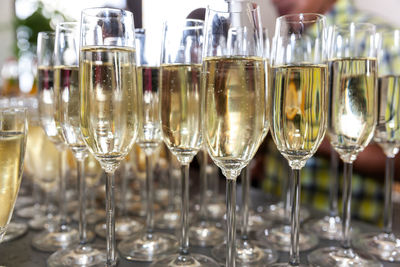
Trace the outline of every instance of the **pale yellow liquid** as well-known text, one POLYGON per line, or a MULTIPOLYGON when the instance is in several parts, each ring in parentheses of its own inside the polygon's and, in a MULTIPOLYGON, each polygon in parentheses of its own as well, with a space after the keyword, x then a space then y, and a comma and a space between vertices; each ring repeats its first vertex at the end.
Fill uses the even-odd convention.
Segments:
POLYGON ((11 218, 12 213, 19 189, 20 185, 23 167, 24 149, 24 136, 22 133, 0 132, 0 204, 0 233, 6 227, 11 218))
POLYGON ((265 72, 264 61, 260 58, 228 57, 226 58, 207 58, 203 61, 205 74, 204 78, 205 94, 205 110, 202 116, 204 119, 204 141, 210 155, 216 164, 224 171, 233 171, 238 172, 241 168, 245 167, 254 155, 258 148, 265 134, 266 116, 266 109, 265 72))

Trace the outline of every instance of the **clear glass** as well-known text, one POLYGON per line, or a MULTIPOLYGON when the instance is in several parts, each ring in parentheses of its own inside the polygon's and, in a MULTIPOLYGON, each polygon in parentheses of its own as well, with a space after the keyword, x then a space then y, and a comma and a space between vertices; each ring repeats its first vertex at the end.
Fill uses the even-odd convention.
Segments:
POLYGON ((88 155, 88 151, 80 132, 80 108, 79 100, 80 96, 79 85, 79 24, 76 22, 67 22, 58 24, 56 28, 55 47, 54 70, 54 89, 59 109, 57 110, 58 114, 60 127, 65 141, 71 150, 76 160, 77 166, 77 176, 79 207, 79 244, 58 251, 52 254, 47 261, 48 266, 92 266, 104 266, 106 261, 106 254, 104 249, 101 250, 90 245, 88 241, 93 238, 93 232, 87 230, 86 209, 86 186, 85 167, 84 162, 88 155))
POLYGON ((379 39, 378 62, 379 66, 378 73, 378 116, 377 125, 375 130, 374 141, 380 145, 386 156, 385 182, 384 227, 382 233, 364 233, 355 240, 354 246, 359 249, 372 254, 382 260, 392 262, 400 262, 400 238, 393 233, 392 228, 393 207, 392 198, 392 189, 395 172, 394 163, 396 154, 398 154, 400 147, 400 67, 400 30, 379 32, 379 39))
POLYGON ((80 96, 80 122, 83 139, 90 152, 94 155, 106 173, 106 220, 107 266, 116 266, 117 260, 115 233, 115 221, 114 172, 131 149, 137 137, 140 123, 139 112, 141 106, 140 95, 137 89, 136 76, 134 20, 131 12, 118 9, 102 8, 90 8, 82 11, 80 27, 81 31, 79 64, 80 96))
POLYGON ((192 244, 196 246, 206 247, 220 245, 224 240, 224 231, 218 225, 216 221, 211 221, 207 215, 208 198, 207 193, 207 177, 208 155, 207 150, 203 147, 198 155, 198 159, 200 164, 200 173, 199 171, 200 179, 200 194, 199 198, 200 202, 198 210, 198 214, 196 218, 194 218, 192 225, 189 229, 189 236, 192 244))
POLYGON ((242 169, 247 165, 254 155, 263 139, 266 132, 267 119, 265 107, 266 103, 266 97, 265 64, 263 50, 263 35, 258 6, 247 2, 233 2, 227 4, 224 10, 218 11, 208 8, 206 12, 205 31, 205 40, 203 58, 203 121, 203 137, 205 146, 213 161, 222 171, 226 178, 226 188, 227 222, 225 266, 231 267, 236 266, 236 262, 240 260, 236 252, 236 180, 242 169))
POLYGON ((181 186, 181 215, 180 244, 178 253, 162 257, 153 263, 152 267, 171 266, 209 266, 213 267, 219 266, 214 260, 203 255, 190 253, 189 248, 189 165, 202 146, 201 129, 201 115, 200 86, 203 38, 203 21, 195 20, 186 20, 173 23, 169 21, 164 24, 161 55, 160 82, 160 105, 161 125, 163 140, 168 148, 180 163, 182 181, 181 186))
POLYGON ((24 108, 2 108, 0 111, 0 163, 1 168, 0 171, 1 178, 0 189, 0 200, 2 204, 0 211, 0 243, 2 242, 6 233, 9 223, 11 219, 21 182, 23 170, 26 145, 28 123, 26 109, 24 108))
POLYGON ((271 56, 271 69, 270 73, 272 81, 269 100, 271 132, 274 141, 279 151, 287 159, 291 169, 290 184, 291 217, 290 221, 291 241, 289 263, 277 263, 271 266, 302 266, 299 254, 300 210, 299 206, 300 194, 300 171, 307 161, 316 151, 323 139, 326 130, 327 114, 327 107, 326 103, 328 74, 326 61, 327 57, 326 44, 326 20, 324 16, 319 14, 294 14, 279 17, 276 22, 275 36, 273 40, 271 56))
POLYGON ((65 248, 72 244, 79 242, 79 235, 77 230, 69 226, 67 221, 66 204, 66 183, 65 152, 67 147, 60 128, 59 124, 58 107, 56 99, 56 94, 54 86, 54 56, 55 32, 40 32, 38 35, 37 50, 38 70, 37 68, 38 92, 39 116, 41 124, 47 136, 54 144, 59 152, 56 156, 58 163, 57 177, 56 179, 59 183, 59 192, 58 196, 59 206, 59 225, 50 229, 50 228, 34 236, 32 240, 32 245, 39 250, 49 252, 53 252, 61 248, 65 248))
POLYGON ((342 246, 317 249, 308 255, 308 259, 311 264, 325 266, 357 265, 362 266, 383 266, 369 253, 362 253, 355 250, 351 247, 350 225, 351 221, 351 200, 352 164, 359 152, 365 148, 372 138, 375 129, 377 114, 377 57, 375 25, 367 23, 352 23, 334 27, 329 36, 329 69, 330 73, 329 86, 330 96, 329 101, 328 132, 332 146, 339 154, 344 163, 343 190, 342 246))
POLYGON ((159 101, 159 73, 160 69, 159 58, 159 53, 149 49, 154 40, 155 36, 150 33, 146 33, 144 29, 136 29, 137 64, 138 89, 142 97, 142 108, 140 111, 140 116, 142 123, 138 138, 137 143, 145 155, 146 175, 146 180, 145 184, 146 192, 146 224, 143 230, 129 238, 124 240, 119 244, 118 248, 122 256, 128 260, 139 261, 153 261, 166 253, 171 252, 176 249, 177 243, 175 237, 169 234, 158 232, 154 230, 154 195, 155 191, 154 186, 154 156, 159 148, 162 141, 160 124, 159 101))

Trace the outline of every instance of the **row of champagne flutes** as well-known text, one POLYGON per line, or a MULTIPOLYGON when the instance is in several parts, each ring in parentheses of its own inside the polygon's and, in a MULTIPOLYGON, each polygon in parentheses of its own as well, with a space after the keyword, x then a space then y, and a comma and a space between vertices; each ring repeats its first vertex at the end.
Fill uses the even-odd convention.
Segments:
MULTIPOLYGON (((181 243, 178 255, 157 258, 153 266, 163 266, 167 263, 182 264, 203 264, 210 267, 216 264, 211 258, 189 253, 188 224, 188 170, 190 162, 204 144, 213 160, 222 170, 227 179, 227 243, 226 266, 235 266, 235 224, 236 178, 254 155, 270 126, 274 141, 293 169, 290 265, 299 264, 299 171, 314 153, 322 140, 327 127, 332 144, 346 163, 346 182, 351 181, 351 163, 372 138, 376 120, 376 47, 374 26, 353 24, 347 29, 336 28, 328 40, 324 16, 314 14, 288 15, 278 19, 271 54, 271 69, 267 96, 266 65, 260 18, 258 7, 247 3, 239 3, 236 9, 225 12, 207 10, 206 22, 187 20, 183 29, 168 23, 164 29, 160 74, 161 89, 158 95, 150 84, 143 88, 136 88, 136 79, 154 77, 155 69, 135 65, 135 40, 132 14, 126 11, 107 9, 89 9, 82 13, 81 25, 64 24, 57 27, 55 47, 55 87, 54 91, 41 90, 40 95, 45 103, 41 104, 41 117, 48 136, 58 136, 54 140, 62 148, 64 142, 70 146, 79 162, 87 155, 87 150, 93 154, 106 172, 107 259, 99 255, 99 264, 116 265, 114 225, 114 171, 136 141, 146 152, 148 203, 152 203, 152 155, 162 139, 182 165, 182 224, 181 243), (53 104, 47 121, 43 116, 45 104, 53 104), (330 95, 328 104, 328 47, 330 62, 330 95)), ((148 214, 145 233, 125 241, 120 244, 120 252, 124 256, 124 242, 133 250, 135 242, 144 243, 162 238, 169 249, 176 245, 175 238, 153 231, 152 205, 148 204, 148 214)), ((84 213, 84 179, 80 179, 83 167, 78 163, 81 208, 80 247, 72 249, 78 257, 94 260, 93 253, 103 254, 87 243, 84 213)), ((348 185, 345 191, 344 236, 344 250, 336 253, 336 257, 358 260, 348 242, 350 190, 348 185)), ((52 74, 39 63, 39 85, 51 83, 52 74)), ((51 266, 57 266, 65 253, 71 258, 71 248, 53 254, 48 261, 51 266)), ((134 256, 143 253, 142 245, 138 245, 138 251, 134 251, 134 256)))

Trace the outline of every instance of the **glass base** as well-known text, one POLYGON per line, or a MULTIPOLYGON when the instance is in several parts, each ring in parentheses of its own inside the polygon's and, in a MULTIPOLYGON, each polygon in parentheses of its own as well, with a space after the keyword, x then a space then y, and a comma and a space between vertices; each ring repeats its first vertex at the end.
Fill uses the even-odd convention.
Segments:
MULTIPOLYGON (((269 228, 273 225, 272 224, 271 220, 266 220, 260 213, 252 211, 249 211, 248 224, 248 231, 251 232, 256 232, 262 229, 269 228)), ((239 216, 237 219, 237 230, 240 230, 241 228, 242 220, 239 216)))
MULTIPOLYGON (((141 202, 135 202, 133 203, 128 205, 128 202, 126 208, 128 213, 134 216, 145 217, 147 213, 146 204, 141 202)), ((159 205, 154 203, 153 208, 154 213, 157 213, 161 209, 159 205)))
POLYGON ((105 249, 88 245, 80 245, 78 246, 65 249, 57 251, 48 258, 47 263, 47 267, 72 267, 70 266, 79 267, 104 267, 107 261, 105 249))
POLYGON ((155 227, 159 229, 177 229, 181 226, 180 213, 179 211, 164 211, 166 212, 161 212, 155 216, 155 227))
MULTIPOLYGON (((308 222, 304 224, 304 228, 308 231, 316 234, 318 237, 330 240, 335 240, 339 241, 342 240, 342 222, 340 217, 338 216, 325 216, 324 218, 320 219, 315 219, 308 222)), ((359 232, 358 228, 351 227, 351 234, 355 234, 359 232)))
POLYGON ((211 258, 203 255, 197 254, 179 255, 181 254, 174 254, 164 257, 163 257, 150 265, 152 267, 166 267, 164 266, 173 267, 178 267, 182 266, 189 267, 219 267, 220 265, 211 258))
MULTIPOLYGON (((129 217, 120 217, 115 220, 115 236, 116 240, 121 240, 130 236, 137 233, 143 229, 143 224, 137 220, 134 219, 129 217)), ((106 225, 105 223, 101 223, 96 225, 95 230, 96 234, 102 238, 106 238, 106 225)))
POLYGON ((189 231, 189 237, 191 245, 204 247, 209 246, 215 246, 220 244, 224 241, 225 231, 222 229, 217 227, 215 223, 210 222, 206 221, 200 221, 190 226, 189 231))
POLYGON ((33 206, 29 206, 19 209, 16 210, 15 214, 19 217, 26 219, 30 219, 36 216, 40 215, 44 215, 45 211, 45 207, 42 205, 31 205, 33 206))
MULTIPOLYGON (((77 230, 72 228, 66 227, 66 229, 62 231, 55 231, 53 232, 45 231, 36 235, 32 239, 32 245, 35 249, 46 252, 54 252, 60 249, 64 249, 74 244, 79 244, 79 235, 77 230)), ((88 240, 89 238, 89 234, 88 232, 88 240)), ((92 238, 94 236, 92 233, 92 238)))
MULTIPOLYGON (((291 245, 291 226, 285 225, 270 229, 266 229, 257 233, 257 238, 261 243, 266 245, 270 245, 277 250, 282 251, 290 251, 291 245)), ((318 237, 314 234, 310 232, 306 232, 300 231, 299 236, 299 250, 302 251, 309 250, 317 246, 318 242, 318 237)))
POLYGON ((47 216, 44 215, 40 216, 36 216, 30 220, 28 222, 29 227, 32 229, 37 231, 42 230, 54 231, 59 224, 59 216, 47 216))
POLYGON ((150 262, 166 254, 177 250, 178 246, 178 243, 174 236, 168 234, 162 233, 152 233, 151 236, 146 233, 140 233, 127 239, 122 240, 118 245, 118 249, 120 253, 120 256, 128 260, 135 261, 150 262))
POLYGON ((28 229, 28 225, 26 223, 22 223, 10 222, 7 227, 6 230, 6 232, 3 238, 2 242, 6 242, 14 240, 22 236, 27 233, 28 229))
MULTIPOLYGON (((268 266, 273 263, 277 261, 278 257, 277 252, 270 247, 259 242, 250 240, 246 240, 238 239, 236 242, 236 265, 243 267, 257 267, 268 266)), ((225 265, 226 259, 226 245, 225 243, 215 247, 212 251, 212 255, 221 265, 225 265)))
MULTIPOLYGON (((286 216, 283 202, 278 202, 278 203, 267 206, 262 214, 262 215, 266 220, 271 221, 275 221, 282 222, 286 220, 286 216)), ((307 208, 301 207, 300 208, 300 222, 302 222, 306 220, 310 217, 310 213, 307 208)))
POLYGON ((372 267, 382 267, 383 265, 377 260, 367 252, 362 252, 351 249, 346 249, 339 247, 324 247, 326 248, 321 248, 314 251, 308 255, 308 262, 313 266, 334 267, 351 266, 357 266, 361 267, 365 266, 372 267))
POLYGON ((354 246, 358 249, 363 251, 367 251, 383 261, 396 262, 400 262, 400 239, 393 234, 381 233, 368 233, 358 236, 353 242, 354 246))
MULTIPOLYGON (((275 263, 271 265, 267 265, 270 267, 292 267, 294 266, 288 263, 275 263)), ((299 264, 301 265, 296 265, 296 267, 309 267, 309 265, 299 264)))
MULTIPOLYGON (((32 205, 34 203, 34 199, 30 196, 23 196, 19 195, 15 203, 14 209, 19 209, 28 205, 32 205)), ((20 192, 19 193, 20 195, 20 192)))
MULTIPOLYGON (((99 222, 100 221, 105 220, 105 210, 97 209, 91 209, 86 211, 86 219, 88 224, 95 224, 99 222)), ((77 222, 79 221, 79 211, 78 211, 73 214, 72 219, 77 222)))

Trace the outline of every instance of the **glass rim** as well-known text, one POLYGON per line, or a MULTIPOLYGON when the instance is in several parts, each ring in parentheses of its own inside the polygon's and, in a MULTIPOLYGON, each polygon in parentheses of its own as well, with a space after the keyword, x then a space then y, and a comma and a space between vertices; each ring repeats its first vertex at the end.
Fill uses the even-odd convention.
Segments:
MULTIPOLYGON (((169 25, 173 26, 177 26, 181 29, 186 30, 192 30, 203 29, 205 24, 203 20, 197 19, 183 19, 185 20, 173 21, 167 21, 169 20, 164 21, 163 26, 164 24, 164 30, 169 27, 169 25), (190 25, 192 26, 185 25, 185 22, 192 22, 199 23, 199 25, 190 25)), ((145 34, 145 32, 143 33, 138 33, 141 34, 145 34)))
POLYGON ((111 12, 117 14, 117 13, 131 15, 133 18, 133 13, 127 10, 123 9, 106 7, 89 7, 91 8, 86 8, 81 11, 81 18, 83 19, 84 15, 86 17, 100 18, 104 18, 108 17, 104 15, 99 15, 99 12, 97 11, 101 10, 108 11, 107 13, 111 12))
POLYGON ((363 29, 369 29, 374 31, 377 32, 376 29, 376 25, 372 23, 366 22, 349 22, 351 23, 346 23, 338 25, 337 24, 333 25, 332 26, 335 32, 339 31, 341 32, 345 32, 350 31, 350 27, 352 27, 352 26, 358 29, 362 28, 363 29))
POLYGON ((291 24, 298 23, 314 23, 321 20, 325 20, 326 18, 326 16, 322 14, 316 13, 296 13, 294 14, 289 14, 281 16, 280 16, 276 19, 278 22, 284 20, 285 18, 286 22, 287 23, 291 24), (313 17, 313 19, 304 19, 307 17, 313 17), (298 19, 296 20, 290 20, 292 19, 298 19))
POLYGON ((38 33, 38 38, 39 36, 48 37, 46 38, 51 37, 55 37, 56 33, 55 31, 41 31, 38 33))
POLYGON ((0 107, 0 113, 6 113, 4 112, 13 113, 27 113, 28 108, 26 107, 0 107))
POLYGON ((215 13, 235 14, 242 13, 245 11, 256 12, 254 11, 260 10, 260 6, 256 2, 248 1, 237 1, 240 3, 245 3, 250 6, 251 6, 251 9, 248 9, 240 11, 224 11, 215 9, 210 7, 210 5, 209 4, 206 8, 206 13, 207 13, 211 11, 215 13))
POLYGON ((69 22, 61 22, 57 24, 56 29, 57 31, 57 29, 64 30, 69 30, 73 29, 72 30, 76 28, 77 29, 79 29, 80 24, 78 23, 80 22, 75 21, 71 21, 69 22))

